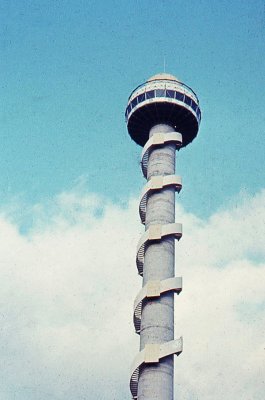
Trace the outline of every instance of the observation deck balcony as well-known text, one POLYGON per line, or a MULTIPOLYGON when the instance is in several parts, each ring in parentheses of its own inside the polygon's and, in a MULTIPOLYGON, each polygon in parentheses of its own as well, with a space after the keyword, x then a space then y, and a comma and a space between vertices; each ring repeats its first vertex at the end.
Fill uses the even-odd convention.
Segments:
POLYGON ((192 89, 183 83, 176 80, 164 79, 148 81, 137 87, 131 94, 128 100, 128 104, 125 112, 125 116, 129 132, 133 140, 143 147, 148 139, 150 129, 156 124, 165 123, 170 125, 183 135, 183 147, 191 142, 196 137, 201 118, 201 113, 198 98, 192 89))

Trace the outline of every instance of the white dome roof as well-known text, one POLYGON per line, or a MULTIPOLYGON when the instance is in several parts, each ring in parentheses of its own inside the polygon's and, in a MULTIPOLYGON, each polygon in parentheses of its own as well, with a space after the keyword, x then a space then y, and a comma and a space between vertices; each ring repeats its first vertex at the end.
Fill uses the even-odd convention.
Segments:
POLYGON ((157 74, 153 76, 148 79, 148 82, 155 80, 171 80, 178 81, 180 80, 173 75, 166 73, 160 73, 158 74, 157 74))

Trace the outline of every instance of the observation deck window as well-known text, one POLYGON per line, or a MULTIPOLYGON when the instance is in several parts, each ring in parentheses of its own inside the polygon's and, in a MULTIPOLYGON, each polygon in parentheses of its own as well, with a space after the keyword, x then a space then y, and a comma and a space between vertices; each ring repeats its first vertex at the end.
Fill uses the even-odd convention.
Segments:
POLYGON ((156 94, 156 97, 165 97, 165 89, 157 89, 155 90, 156 94))
POLYGON ((196 113, 197 105, 191 98, 191 106, 192 108, 196 113))
POLYGON ((155 96, 155 91, 153 90, 146 92, 146 98, 149 99, 156 97, 155 96))
POLYGON ((136 98, 132 100, 131 105, 132 109, 133 108, 137 105, 138 102, 137 99, 138 101, 137 96, 136 98))
POLYGON ((145 100, 145 93, 138 95, 138 103, 139 103, 145 100))
POLYGON ((181 92, 176 92, 176 94, 175 98, 180 101, 183 101, 184 97, 184 94, 180 93, 181 92))
POLYGON ((191 105, 191 101, 192 101, 189 97, 185 95, 184 103, 185 102, 189 107, 191 105))
POLYGON ((175 97, 175 91, 173 90, 166 90, 166 97, 173 98, 175 97))

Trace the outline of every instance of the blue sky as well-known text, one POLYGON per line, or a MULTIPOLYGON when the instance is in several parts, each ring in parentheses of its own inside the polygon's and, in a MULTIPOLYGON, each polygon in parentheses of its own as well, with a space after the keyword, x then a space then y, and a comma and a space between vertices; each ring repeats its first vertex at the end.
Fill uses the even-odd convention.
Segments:
POLYGON ((166 57, 166 70, 174 74, 194 89, 199 97, 203 114, 199 136, 189 147, 179 153, 177 172, 183 176, 184 186, 180 199, 187 210, 196 211, 201 216, 208 216, 241 190, 255 192, 262 186, 264 179, 263 145, 264 123, 264 50, 264 1, 224 1, 220 2, 202 1, 88 1, 5 1, 1 2, 1 67, 0 115, 1 133, 0 186, 2 202, 18 197, 32 204, 48 199, 55 194, 73 187, 80 178, 85 179, 87 189, 125 205, 129 197, 139 193, 143 182, 139 168, 140 148, 130 141, 123 118, 128 96, 133 89, 153 74, 163 70, 163 58, 166 57))
POLYGON ((265 16, 264 1, 170 1, 76 1, 1 0, 0 5, 0 244, 0 383, 0 400, 51 400, 82 399, 121 400, 129 397, 129 367, 139 348, 139 337, 133 333, 132 304, 141 284, 135 264, 136 245, 144 229, 138 217, 138 196, 145 182, 140 169, 141 148, 131 141, 126 128, 124 114, 128 97, 135 87, 163 69, 166 57, 166 70, 193 88, 200 100, 202 119, 199 135, 193 143, 178 153, 176 173, 182 175, 183 187, 176 204, 176 222, 183 222, 184 235, 176 245, 176 276, 183 276, 183 292, 176 298, 175 337, 184 336, 184 351, 176 361, 175 397, 184 400, 225 400, 228 392, 232 399, 264 400, 265 254, 264 126, 265 16))

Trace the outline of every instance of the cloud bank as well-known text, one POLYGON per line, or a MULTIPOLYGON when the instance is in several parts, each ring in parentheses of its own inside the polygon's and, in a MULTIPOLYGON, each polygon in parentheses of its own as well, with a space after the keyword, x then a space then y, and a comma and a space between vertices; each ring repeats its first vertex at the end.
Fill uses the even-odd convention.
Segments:
MULTIPOLYGON (((141 286, 135 263, 135 248, 142 230, 138 216, 138 200, 131 200, 126 207, 117 206, 95 195, 74 190, 58 196, 45 205, 37 205, 23 212, 31 215, 32 227, 22 234, 19 216, 24 210, 3 208, 0 217, 0 277, 1 283, 0 306, 0 382, 0 398, 8 400, 64 400, 72 398, 79 400, 96 398, 102 400, 130 398, 129 385, 129 367, 138 350, 139 337, 134 334, 132 319, 133 300, 141 286)), ((251 196, 242 192, 228 205, 204 221, 177 206, 176 221, 183 222, 184 232, 182 240, 176 244, 176 276, 184 276, 183 292, 176 299, 176 337, 184 335, 184 352, 175 361, 176 375, 175 379, 176 397, 183 400, 208 399, 223 400, 228 399, 263 400, 265 391, 265 251, 264 247, 265 227, 265 190, 251 196)))

